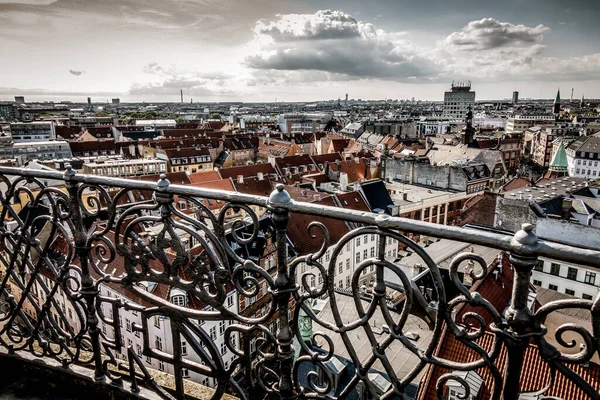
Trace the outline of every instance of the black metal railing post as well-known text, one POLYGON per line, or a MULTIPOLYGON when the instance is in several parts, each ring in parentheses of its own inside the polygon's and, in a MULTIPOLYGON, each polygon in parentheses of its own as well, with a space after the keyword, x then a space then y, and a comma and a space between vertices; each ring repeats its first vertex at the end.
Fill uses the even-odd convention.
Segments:
POLYGON ((87 239, 86 230, 84 225, 81 207, 83 206, 79 199, 79 190, 80 184, 72 180, 77 173, 69 164, 64 173, 64 180, 69 196, 69 211, 74 229, 73 234, 76 256, 79 261, 81 270, 81 294, 86 303, 86 310, 87 330, 92 347, 94 366, 94 376, 96 380, 104 380, 104 373, 100 340, 100 333, 99 322, 96 310, 96 302, 98 298, 98 292, 88 266, 90 249, 87 243, 87 239))
POLYGON ((272 192, 269 198, 269 204, 271 208, 276 229, 277 257, 277 273, 275 279, 275 285, 276 289, 274 294, 277 304, 279 325, 277 334, 278 352, 280 367, 280 375, 279 388, 280 394, 283 399, 291 399, 295 397, 292 378, 292 372, 294 355, 293 340, 294 334, 289 319, 289 302, 293 288, 292 282, 287 264, 287 227, 289 220, 289 211, 279 206, 291 203, 291 199, 283 184, 278 184, 275 191, 272 192))
POLYGON ((504 330, 503 337, 507 350, 507 360, 504 373, 503 398, 508 399, 518 399, 520 391, 520 377, 523 365, 523 358, 529 342, 529 335, 525 335, 532 326, 532 316, 528 306, 529 289, 532 270, 538 261, 538 239, 531 224, 523 224, 522 229, 515 234, 512 241, 512 249, 510 253, 510 260, 515 270, 511 303, 505 315, 508 328, 504 330))

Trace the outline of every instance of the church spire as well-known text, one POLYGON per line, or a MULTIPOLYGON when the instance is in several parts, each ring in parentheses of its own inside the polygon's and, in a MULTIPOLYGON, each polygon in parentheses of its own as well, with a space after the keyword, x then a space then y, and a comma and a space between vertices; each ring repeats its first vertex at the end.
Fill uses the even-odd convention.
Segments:
POLYGON ((558 114, 560 111, 560 89, 558 89, 555 100, 553 106, 553 112, 554 114, 558 114))

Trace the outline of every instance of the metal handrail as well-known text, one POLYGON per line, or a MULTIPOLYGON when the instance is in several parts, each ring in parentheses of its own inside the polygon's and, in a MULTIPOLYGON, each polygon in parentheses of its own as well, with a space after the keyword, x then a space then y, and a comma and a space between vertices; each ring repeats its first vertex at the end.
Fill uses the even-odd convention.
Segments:
MULTIPOLYGON (((405 218, 352 210, 306 202, 299 202, 291 200, 277 204, 277 207, 292 212, 315 215, 353 222, 376 226, 387 229, 416 233, 450 240, 463 241, 508 251, 513 250, 520 246, 514 243, 513 236, 502 233, 496 233, 469 228, 435 224, 405 218)), ((0 174, 60 180, 69 179, 76 182, 111 187, 120 187, 134 189, 155 191, 169 194, 203 198, 217 199, 229 202, 267 207, 270 203, 268 197, 244 194, 237 192, 228 192, 212 189, 173 184, 164 185, 159 182, 154 183, 129 179, 87 175, 78 173, 68 178, 61 171, 50 171, 9 167, 0 167, 0 174)), ((563 261, 569 261, 586 264, 600 268, 600 251, 538 239, 535 251, 540 255, 563 261)))

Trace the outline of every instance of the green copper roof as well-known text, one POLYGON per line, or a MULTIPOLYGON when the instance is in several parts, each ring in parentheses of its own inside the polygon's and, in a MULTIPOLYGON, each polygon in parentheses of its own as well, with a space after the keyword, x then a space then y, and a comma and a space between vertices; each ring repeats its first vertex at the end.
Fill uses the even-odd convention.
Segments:
POLYGON ((566 151, 562 142, 561 142, 555 154, 554 155, 550 164, 549 170, 555 172, 567 172, 568 164, 566 151))
POLYGON ((555 101, 555 104, 560 104, 560 90, 558 90, 557 93, 555 101))

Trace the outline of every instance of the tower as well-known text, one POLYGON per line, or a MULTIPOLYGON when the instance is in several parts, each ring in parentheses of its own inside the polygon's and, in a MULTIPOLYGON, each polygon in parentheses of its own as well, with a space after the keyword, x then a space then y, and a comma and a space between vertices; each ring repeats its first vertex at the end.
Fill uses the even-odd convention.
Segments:
POLYGON ((90 111, 91 113, 92 110, 91 97, 88 97, 87 99, 88 107, 88 111, 90 111))
POLYGON ((518 91, 514 91, 512 97, 512 102, 513 104, 517 104, 519 99, 519 93, 518 91))
POLYGON ((559 114, 560 112, 560 88, 557 92, 557 93, 553 106, 553 113, 555 114, 559 114))
POLYGON ((561 141, 558 148, 551 161, 549 167, 547 178, 555 178, 567 175, 568 167, 567 154, 563 142, 561 141))
POLYGON ((181 88, 180 93, 181 99, 181 103, 183 103, 183 91, 181 88))
POLYGON ((474 138, 475 130, 472 125, 473 114, 470 106, 469 108, 466 117, 466 125, 463 137, 463 144, 468 146, 472 145, 474 138))

